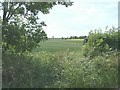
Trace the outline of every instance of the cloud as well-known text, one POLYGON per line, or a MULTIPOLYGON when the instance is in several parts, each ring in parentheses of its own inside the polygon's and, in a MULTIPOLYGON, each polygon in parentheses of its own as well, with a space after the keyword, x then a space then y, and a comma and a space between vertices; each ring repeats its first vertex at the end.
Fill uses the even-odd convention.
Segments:
POLYGON ((64 31, 63 26, 58 22, 53 22, 55 21, 51 22, 48 22, 47 27, 43 27, 43 28, 47 34, 48 36, 49 37, 53 37, 51 36, 57 37, 61 37, 61 33, 65 32, 64 31))
MULTIPOLYGON (((104 3, 108 3, 119 2, 119 0, 81 0, 81 1, 89 3, 91 3, 96 2, 94 3, 98 2, 96 3, 102 3, 102 2, 104 3)), ((77 0, 73 0, 75 1, 77 0)))
POLYGON ((85 23, 87 20, 87 18, 83 16, 84 17, 80 16, 78 17, 76 17, 72 18, 72 22, 77 23, 85 23))
POLYGON ((86 15, 95 15, 93 14, 97 13, 97 9, 96 9, 92 7, 90 8, 86 8, 85 13, 86 11, 86 15))
POLYGON ((86 35, 87 31, 80 29, 73 28, 75 29, 70 28, 68 25, 66 27, 59 22, 55 22, 53 21, 50 23, 48 23, 47 27, 43 27, 43 28, 47 34, 49 38, 52 38, 54 36, 56 38, 66 37, 75 36, 86 35))
POLYGON ((97 0, 74 0, 74 5, 67 8, 63 6, 56 6, 52 9, 50 14, 44 17, 44 19, 47 23, 46 22, 47 26, 48 27, 44 27, 44 29, 48 35, 48 37, 53 37, 51 36, 60 37, 67 37, 74 35, 78 35, 78 36, 82 35, 86 35, 89 31, 90 29, 94 30, 92 29, 104 28, 108 25, 109 26, 116 26, 117 24, 117 19, 114 17, 117 17, 117 7, 116 9, 117 4, 115 0, 107 0, 105 1, 101 0, 95 1, 97 0))

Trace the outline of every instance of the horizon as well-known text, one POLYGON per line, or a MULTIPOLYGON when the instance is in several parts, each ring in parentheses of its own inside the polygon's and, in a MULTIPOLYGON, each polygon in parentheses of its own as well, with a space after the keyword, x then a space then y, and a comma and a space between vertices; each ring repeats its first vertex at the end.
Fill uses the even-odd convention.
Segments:
MULTIPOLYGON (((93 30, 98 29, 102 29, 103 32, 108 30, 113 27, 111 26, 118 27, 119 22, 118 21, 118 4, 119 0, 105 0, 107 1, 101 0, 81 0, 70 0, 74 2, 72 6, 66 7, 62 5, 57 5, 50 9, 50 13, 48 14, 42 14, 40 11, 38 15, 40 19, 36 21, 40 22, 43 21, 47 24, 46 28, 44 25, 43 28, 43 29, 46 33, 48 37, 48 38, 52 38, 54 36, 56 38, 66 37, 75 36, 87 36, 90 31, 93 30), (108 29, 104 29, 106 28, 107 25, 108 27, 108 29)), ((0 15, 2 18, 2 12, 0 9, 0 15)))
MULTIPOLYGON (((48 39, 59 39, 66 38, 70 39, 70 37, 74 37, 76 35, 72 36, 67 37, 69 36, 63 37, 53 37, 55 36, 51 37, 48 37, 48 39)), ((89 35, 82 35, 80 36, 76 36, 78 37, 82 37, 87 36, 89 35)))
POLYGON ((90 30, 101 29, 102 29, 103 32, 106 31, 106 26, 108 26, 108 30, 113 27, 111 26, 117 27, 118 25, 118 1, 120 0, 105 0, 107 1, 101 0, 97 0, 99 1, 93 0, 71 0, 74 1, 74 2, 72 6, 66 7, 62 5, 57 5, 53 7, 50 11, 50 13, 45 15, 41 13, 39 13, 40 18, 41 20, 39 21, 46 21, 44 22, 48 25, 45 27, 43 27, 43 29, 47 34, 48 38, 52 38, 53 36, 57 38, 65 37, 76 36, 87 36, 90 30))

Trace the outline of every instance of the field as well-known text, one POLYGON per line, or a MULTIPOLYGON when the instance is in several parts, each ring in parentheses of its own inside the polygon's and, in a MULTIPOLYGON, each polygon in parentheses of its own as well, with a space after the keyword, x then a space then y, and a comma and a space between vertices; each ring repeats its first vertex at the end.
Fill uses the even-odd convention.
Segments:
POLYGON ((69 39, 65 40, 59 39, 49 39, 49 40, 41 42, 40 45, 40 47, 39 48, 35 48, 33 51, 35 54, 35 52, 44 51, 52 53, 59 52, 64 52, 68 50, 71 52, 75 52, 73 51, 78 52, 80 52, 82 49, 83 43, 83 39, 69 39))
POLYGON ((53 76, 56 76, 56 80, 54 77, 53 82, 53 84, 50 84, 44 86, 46 87, 58 87, 60 88, 65 87, 69 88, 68 87, 72 88, 75 87, 97 87, 116 87, 117 85, 117 54, 115 53, 109 54, 105 54, 102 56, 97 56, 91 59, 88 57, 84 57, 83 54, 83 39, 69 39, 65 40, 59 39, 50 39, 47 41, 41 42, 39 48, 33 50, 34 57, 41 58, 41 62, 45 65, 45 63, 50 64, 50 66, 46 68, 52 68, 51 71, 53 76), (59 74, 58 75, 58 76, 55 75, 59 74))
MULTIPOLYGON (((52 2, 5 2, 8 0, 1 0, 4 1, 0 4, 1 10, 1 14, 0 18, 1 26, 1 48, 0 57, 3 61, 0 61, 0 77, 2 76, 2 80, 0 79, 0 88, 2 83, 2 89, 9 88, 56 88, 60 89, 73 88, 116 88, 120 87, 118 79, 120 76, 118 65, 118 60, 120 53, 120 49, 118 43, 120 43, 120 28, 112 21, 116 18, 107 19, 114 24, 112 25, 104 19, 109 16, 113 16, 114 12, 110 11, 114 9, 111 6, 112 3, 105 4, 95 1, 95 8, 93 4, 89 2, 87 4, 86 0, 84 2, 80 0, 80 3, 74 3, 75 1, 68 0, 64 0, 60 1, 60 0, 52 2), (81 19, 77 16, 83 17, 84 14, 88 14, 84 17, 88 20, 84 22, 78 22, 78 18, 81 21, 81 19), (97 12, 90 13, 91 8, 96 10, 97 8, 97 12), (106 9, 105 13, 100 6, 102 4, 105 6, 102 8, 106 9), (107 8, 105 8, 110 6, 110 10, 107 14, 107 8), (63 7, 72 7, 68 9, 63 9, 63 7), (100 18, 94 18, 99 14, 100 18), (65 15, 62 18, 60 14, 65 15), (60 8, 60 12, 58 12, 58 8, 60 8), (102 16, 100 15, 102 10, 102 16), (106 23, 107 27, 104 27, 106 23), (78 6, 73 6, 75 4, 78 6), (60 37, 62 38, 55 38, 60 37)), ((113 2, 114 5, 117 4, 117 2, 113 2)))
POLYGON ((3 68, 7 71, 3 72, 8 76, 4 78, 3 87, 19 88, 23 87, 24 88, 108 88, 112 88, 117 87, 118 81, 118 62, 117 53, 106 53, 101 56, 101 55, 94 56, 93 58, 88 57, 90 56, 85 57, 83 54, 83 40, 79 39, 70 39, 66 40, 58 39, 50 39, 48 40, 40 43, 40 47, 33 50, 31 54, 30 52, 27 57, 26 54, 24 58, 24 56, 4 55, 3 60, 4 58, 3 64, 3 68))

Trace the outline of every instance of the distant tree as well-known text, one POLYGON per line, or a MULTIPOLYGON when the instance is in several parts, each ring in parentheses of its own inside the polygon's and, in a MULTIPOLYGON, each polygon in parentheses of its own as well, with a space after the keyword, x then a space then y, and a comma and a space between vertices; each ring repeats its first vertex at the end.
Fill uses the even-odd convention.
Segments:
POLYGON ((74 39, 78 39, 78 37, 76 36, 74 36, 74 39))
POLYGON ((54 39, 54 36, 51 37, 54 39))
POLYGON ((80 36, 77 38, 82 39, 84 39, 88 37, 86 36, 80 36))
POLYGON ((71 35, 69 39, 72 39, 72 37, 71 35))

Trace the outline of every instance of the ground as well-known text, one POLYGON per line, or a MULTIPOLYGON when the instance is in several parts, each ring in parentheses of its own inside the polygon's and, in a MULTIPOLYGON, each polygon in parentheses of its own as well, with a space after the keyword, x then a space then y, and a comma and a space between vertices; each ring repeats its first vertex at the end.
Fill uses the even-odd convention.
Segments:
POLYGON ((53 53, 56 52, 63 52, 67 50, 71 51, 72 53, 72 51, 79 52, 81 50, 83 43, 83 39, 69 39, 65 40, 59 39, 50 39, 46 41, 40 43, 40 47, 33 50, 33 52, 35 52, 44 51, 53 53))

